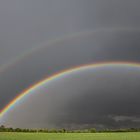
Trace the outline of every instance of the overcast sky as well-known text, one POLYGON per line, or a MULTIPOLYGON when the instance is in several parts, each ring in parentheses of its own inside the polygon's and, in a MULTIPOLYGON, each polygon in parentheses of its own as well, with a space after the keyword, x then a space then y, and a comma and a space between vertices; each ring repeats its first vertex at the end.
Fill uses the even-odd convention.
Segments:
POLYGON ((76 32, 89 29, 91 30, 102 27, 108 28, 113 27, 132 27, 136 28, 140 26, 140 22, 139 13, 140 13, 139 6, 140 2, 137 0, 94 0, 69 0, 71 1, 65 0, 23 0, 0 0, 0 17, 1 21, 0 26, 0 64, 8 63, 9 59, 13 58, 17 55, 20 55, 23 51, 27 50, 32 47, 36 47, 42 42, 50 39, 55 38, 76 32))
POLYGON ((31 92, 31 94, 26 97, 21 101, 17 103, 15 107, 10 110, 3 118, 3 123, 8 126, 28 128, 61 128, 74 129, 95 127, 99 129, 112 128, 139 127, 140 123, 140 115, 139 108, 140 104, 139 100, 140 96, 140 67, 119 65, 108 65, 98 68, 91 67, 90 69, 86 68, 80 71, 77 71, 40 86, 39 88, 31 92))
POLYGON ((140 1, 138 0, 72 0, 8 0, 1 0, 0 3, 0 72, 0 109, 1 109, 22 91, 47 76, 64 69, 68 69, 81 64, 93 63, 107 61, 125 61, 140 62, 140 1), (49 40, 63 38, 53 42, 48 45, 49 40), (29 51, 32 49, 39 48, 34 51, 29 51))

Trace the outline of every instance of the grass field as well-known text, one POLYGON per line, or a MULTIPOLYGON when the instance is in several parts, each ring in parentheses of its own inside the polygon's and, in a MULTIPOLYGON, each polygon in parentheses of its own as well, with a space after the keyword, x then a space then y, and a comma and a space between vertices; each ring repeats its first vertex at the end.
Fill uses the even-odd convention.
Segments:
POLYGON ((0 133, 0 140, 140 140, 140 133, 0 133))

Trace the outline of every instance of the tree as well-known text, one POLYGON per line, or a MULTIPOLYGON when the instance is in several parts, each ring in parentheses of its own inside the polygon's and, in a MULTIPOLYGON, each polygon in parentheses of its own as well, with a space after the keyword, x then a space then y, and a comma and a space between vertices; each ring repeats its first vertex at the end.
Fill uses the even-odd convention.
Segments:
POLYGON ((94 133, 96 132, 96 129, 95 128, 91 128, 89 131, 89 132, 94 133))
POLYGON ((4 127, 6 126, 2 125, 0 127, 0 132, 4 132, 6 128, 4 127))

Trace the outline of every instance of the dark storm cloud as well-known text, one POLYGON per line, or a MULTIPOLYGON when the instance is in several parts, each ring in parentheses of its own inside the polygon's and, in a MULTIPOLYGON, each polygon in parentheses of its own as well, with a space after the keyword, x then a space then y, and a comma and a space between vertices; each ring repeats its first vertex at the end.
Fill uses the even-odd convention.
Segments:
MULTIPOLYGON (((16 55, 18 55, 29 48, 38 46, 42 41, 44 41, 48 40, 52 38, 56 38, 59 36, 63 36, 66 34, 72 34, 70 33, 92 28, 88 26, 89 21, 87 20, 96 18, 97 14, 95 11, 96 11, 96 6, 97 1, 91 2, 93 1, 86 2, 83 0, 74 0, 70 1, 60 0, 39 0, 41 1, 35 0, 9 0, 3 1, 4 0, 0 1, 0 17, 1 21, 0 28, 1 33, 0 34, 0 64, 2 64, 6 62, 12 58, 16 55), (92 13, 92 15, 87 19, 88 15, 88 11, 92 13), (88 9, 90 4, 92 4, 92 6, 89 11, 88 9)), ((92 27, 95 28, 96 23, 93 23, 92 27)))
POLYGON ((95 127, 99 129, 104 128, 108 128, 139 127, 140 123, 140 113, 138 108, 140 104, 139 100, 140 96, 140 68, 132 67, 125 67, 117 65, 113 67, 109 66, 100 68, 92 69, 75 73, 57 80, 51 83, 45 85, 36 90, 30 95, 20 102, 10 111, 4 116, 3 121, 5 125, 17 127, 32 127, 37 128, 43 127, 50 128, 54 127, 59 128, 67 128, 72 129, 95 127))
MULTIPOLYGON (((46 76, 67 68, 81 64, 105 61, 129 61, 140 62, 140 34, 139 30, 140 26, 140 11, 139 7, 140 3, 138 0, 88 0, 49 0, 8 0, 2 0, 0 3, 0 17, 1 21, 0 26, 0 65, 5 64, 28 49, 37 47, 41 42, 52 39, 82 31, 88 30, 90 31, 99 29, 100 31, 92 34, 60 41, 59 43, 53 44, 41 49, 21 60, 15 65, 15 64, 4 72, 0 74, 0 109, 4 108, 3 107, 23 90, 46 76), (117 29, 111 32, 107 30, 108 28, 117 29), (124 28, 131 29, 131 31, 123 30, 124 28), (102 29, 107 31, 102 31, 101 29, 102 29), (122 31, 118 29, 122 29, 122 31)), ((136 118, 138 117, 125 114, 120 114, 126 118, 129 117, 136 118)), ((120 115, 109 117, 114 123, 115 119, 114 118, 120 115)), ((104 127, 103 125, 98 123, 97 126, 104 127)), ((125 120, 130 122, 130 119, 125 120)), ((90 124, 84 124, 85 126, 90 124)))
POLYGON ((139 117, 131 116, 109 116, 117 122, 123 121, 127 121, 128 119, 128 121, 137 122, 139 123, 140 122, 140 118, 139 117))
POLYGON ((0 81, 1 94, 2 96, 0 99, 1 104, 1 108, 17 95, 23 90, 31 85, 36 82, 37 82, 45 77, 61 70, 66 69, 82 64, 92 63, 106 61, 129 61, 140 62, 140 31, 128 31, 126 30, 122 31, 114 30, 110 31, 100 30, 99 32, 91 33, 60 41, 51 45, 38 50, 30 55, 25 56, 25 58, 14 65, 7 70, 1 74, 0 81), (5 85, 9 87, 5 89, 5 85))
POLYGON ((128 27, 133 28, 131 27, 139 28, 140 22, 140 11, 139 7, 140 3, 138 0, 107 0, 70 0, 72 1, 64 0, 23 0, 25 1, 19 0, 0 0, 0 17, 1 21, 0 28, 0 64, 3 64, 7 62, 12 58, 13 58, 29 48, 38 46, 41 42, 47 40, 75 32, 88 29, 107 28, 116 28, 116 27, 120 28, 128 27))

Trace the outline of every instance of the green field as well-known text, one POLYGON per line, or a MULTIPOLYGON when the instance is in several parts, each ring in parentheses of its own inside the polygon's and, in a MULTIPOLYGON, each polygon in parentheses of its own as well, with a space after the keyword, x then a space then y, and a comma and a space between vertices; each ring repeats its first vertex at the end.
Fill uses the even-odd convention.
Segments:
POLYGON ((140 140, 140 133, 0 133, 0 140, 140 140))

